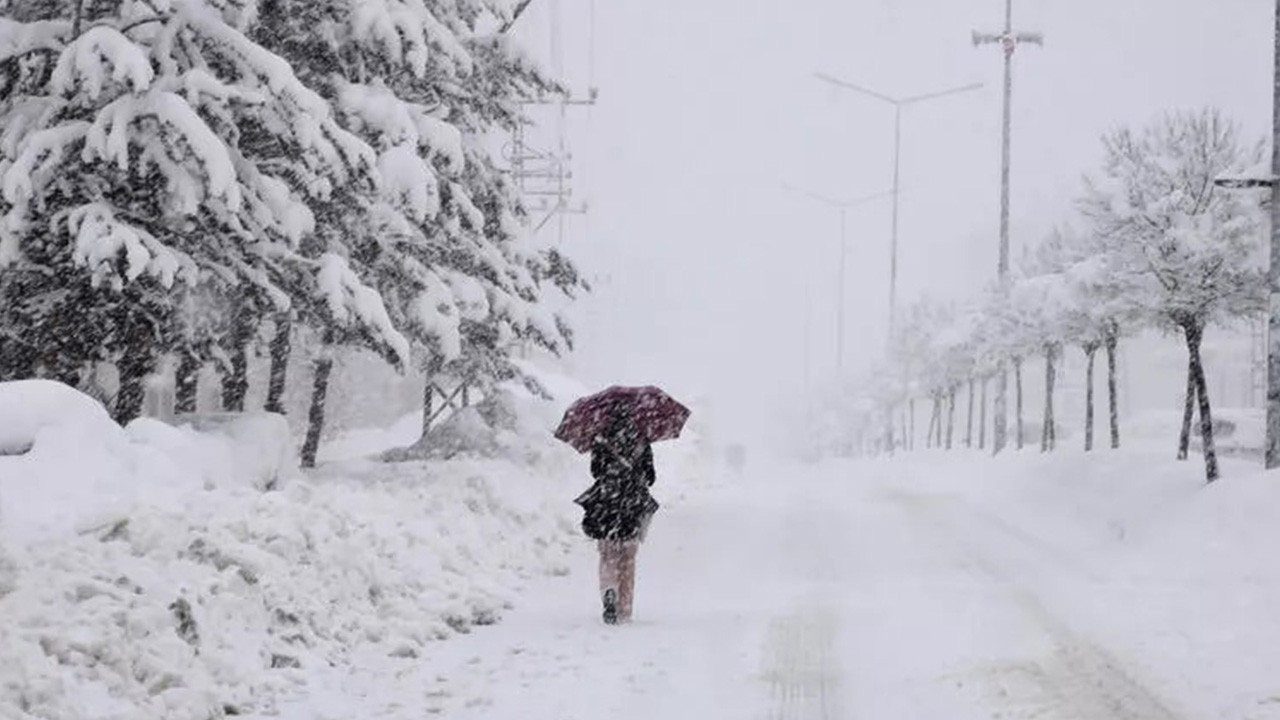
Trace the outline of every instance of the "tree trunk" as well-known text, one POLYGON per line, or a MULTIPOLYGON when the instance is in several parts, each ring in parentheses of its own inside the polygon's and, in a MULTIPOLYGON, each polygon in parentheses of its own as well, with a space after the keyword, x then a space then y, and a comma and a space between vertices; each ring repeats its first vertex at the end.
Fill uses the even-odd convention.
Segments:
POLYGON ((1187 333, 1191 371, 1199 402, 1200 423, 1206 471, 1206 482, 1211 483, 1219 479, 1219 473, 1209 396, 1200 349, 1203 338, 1203 329, 1194 325, 1187 333))
MULTIPOLYGON (((1195 403, 1197 390, 1192 365, 1192 361, 1189 356, 1184 405, 1184 414, 1180 433, 1177 460, 1182 461, 1188 460, 1191 428, 1191 424, 1194 416, 1195 403)), ((1189 347, 1191 342, 1189 336, 1187 340, 1189 347)))
POLYGON ((201 363, 194 353, 190 351, 181 351, 177 368, 175 374, 175 403, 174 412, 179 415, 195 413, 197 409, 199 375, 201 368, 201 363))
POLYGON ((1085 349, 1087 361, 1086 377, 1085 440, 1085 451, 1090 453, 1093 449, 1094 431, 1094 374, 1097 345, 1087 345, 1085 349))
POLYGON ((1056 442, 1054 422, 1055 422, 1053 402, 1054 396, 1054 386, 1056 377, 1055 360, 1055 349, 1053 345, 1048 345, 1045 351, 1046 375, 1046 386, 1044 416, 1044 426, 1042 432, 1042 452, 1049 452, 1053 450, 1056 442))
POLYGON ((909 450, 908 419, 908 409, 904 406, 902 409, 901 424, 901 449, 905 452, 909 450))
POLYGON ((275 333, 270 345, 270 366, 267 397, 264 406, 265 412, 284 414, 283 397, 287 383, 288 364, 291 348, 292 320, 287 314, 282 313, 277 316, 275 333))
POLYGON ((972 450, 973 446, 974 415, 975 403, 975 385, 974 381, 971 377, 968 382, 967 428, 966 429, 966 447, 972 450))
POLYGON ((942 415, 940 407, 938 407, 938 396, 934 394, 933 399, 933 408, 932 413, 929 413, 929 433, 924 438, 924 448, 933 448, 933 438, 937 437, 938 425, 942 420, 942 415))
POLYGON ((1107 333, 1106 344, 1108 375, 1109 414, 1111 445, 1112 449, 1118 449, 1120 445, 1120 440, 1118 416, 1118 395, 1116 363, 1118 335, 1114 328, 1107 333))
POLYGON ((945 392, 938 392, 936 401, 938 405, 939 419, 936 431, 935 447, 940 448, 944 448, 946 406, 946 396, 945 392))
POLYGON ((992 429, 993 453, 998 455, 1007 447, 1008 422, 1008 381, 1007 362, 1004 358, 998 364, 993 411, 993 425, 992 429))
POLYGON ((245 400, 247 393, 247 350, 243 345, 230 349, 229 355, 231 366, 229 371, 222 376, 222 407, 225 412, 243 412, 245 407, 245 400))
POLYGON ((244 412, 248 386, 248 358, 247 347, 251 334, 251 317, 244 299, 236 299, 231 312, 231 328, 226 339, 226 350, 232 366, 222 374, 222 407, 225 412, 244 412))
POLYGON ((325 409, 330 375, 334 364, 333 358, 327 354, 331 348, 326 342, 322 357, 314 361, 314 370, 313 387, 308 419, 309 424, 301 454, 301 465, 305 468, 315 468, 316 457, 325 419, 325 409))
POLYGON ((989 378, 983 377, 981 383, 981 390, 979 420, 979 450, 985 449, 987 420, 988 390, 988 384, 989 378))
POLYGON ((916 426, 915 401, 913 397, 909 402, 909 432, 907 444, 910 451, 915 451, 916 426))
POLYGON ((27 379, 35 375, 36 362, 34 356, 29 347, 24 345, 20 346, 18 341, 11 337, 6 337, 0 343, 0 382, 27 379))
POLYGON ((145 398, 145 381, 152 369, 152 361, 148 352, 131 347, 124 355, 117 365, 119 373, 119 388, 115 400, 114 418, 122 427, 140 416, 145 398))
POLYGON ((1085 452, 1092 452, 1094 443, 1095 412, 1094 395, 1094 377, 1096 354, 1098 346, 1090 344, 1083 347, 1086 357, 1085 418, 1085 452))
POLYGON ((895 454, 894 421, 893 415, 894 409, 891 405, 887 410, 884 420, 885 424, 884 429, 884 443, 887 454, 891 457, 895 454))
POLYGON ((892 404, 884 414, 884 450, 891 458, 893 455, 893 408, 892 404))
POLYGON ((1016 445, 1018 450, 1024 449, 1024 409, 1023 378, 1022 374, 1023 368, 1023 359, 1017 356, 1014 361, 1015 372, 1016 398, 1016 430, 1017 434, 1016 445))
POLYGON ((956 397, 957 391, 954 386, 949 390, 948 407, 948 418, 946 432, 946 439, 945 446, 948 451, 953 448, 953 436, 956 405, 956 397))

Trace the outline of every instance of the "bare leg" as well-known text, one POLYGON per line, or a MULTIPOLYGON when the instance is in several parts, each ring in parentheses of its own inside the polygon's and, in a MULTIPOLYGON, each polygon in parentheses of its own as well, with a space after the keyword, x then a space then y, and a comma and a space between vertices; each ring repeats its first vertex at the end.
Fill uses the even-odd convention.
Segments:
POLYGON ((619 619, 624 622, 628 622, 632 619, 636 565, 636 557, 639 545, 638 541, 630 541, 621 544, 619 551, 619 585, 619 619))
POLYGON ((620 578, 620 547, 616 541, 600 540, 598 546, 600 558, 599 569, 599 589, 602 595, 608 589, 618 589, 620 578))

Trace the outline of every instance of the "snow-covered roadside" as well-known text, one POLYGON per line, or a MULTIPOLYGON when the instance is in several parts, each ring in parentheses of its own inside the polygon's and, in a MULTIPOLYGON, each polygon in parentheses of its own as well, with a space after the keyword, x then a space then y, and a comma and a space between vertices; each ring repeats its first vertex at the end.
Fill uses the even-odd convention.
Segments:
POLYGON ((0 717, 81 720, 95 718, 201 720, 233 712, 268 712, 281 698, 308 693, 313 669, 350 663, 356 654, 393 658, 409 664, 435 641, 500 618, 522 584, 534 576, 565 571, 564 554, 575 529, 567 507, 557 501, 571 490, 553 477, 502 462, 332 466, 312 480, 292 483, 280 492, 216 491, 190 496, 180 509, 132 514, 127 525, 106 537, 73 535, 13 552, 13 590, 0 599, 0 717))
POLYGON ((269 490, 247 475, 267 475, 284 440, 271 441, 270 420, 211 418, 196 430, 143 421, 121 430, 91 400, 54 383, 0 385, 10 413, 11 454, 0 459, 0 716, 8 720, 175 720, 269 713, 292 698, 309 696, 338 669, 358 665, 390 672, 411 664, 440 640, 498 620, 530 579, 567 572, 566 555, 578 532, 570 501, 582 482, 573 471, 582 460, 547 438, 539 451, 514 461, 471 459, 425 463, 335 462, 269 490))
POLYGON ((896 490, 927 501, 929 515, 954 537, 1008 574, 1002 579, 1025 590, 1051 614, 1107 650, 1144 685, 1168 699, 1189 716, 1223 718, 1280 718, 1280 684, 1273 673, 1280 661, 1280 573, 1268 548, 1280 547, 1280 526, 1274 522, 1274 508, 1280 505, 1280 479, 1250 463, 1227 461, 1223 480, 1206 488, 1199 458, 1174 463, 1167 442, 1091 454, 1068 449, 1048 456, 1029 452, 995 461, 975 455, 925 455, 877 468, 896 490))
MULTIPOLYGON (((272 454, 233 427, 175 428, 145 420, 121 431, 101 411, 75 398, 76 422, 52 412, 12 444, 31 451, 0 458, 0 670, 0 718, 17 720, 203 720, 225 716, 286 717, 300 709, 309 720, 321 711, 345 718, 375 709, 388 717, 419 716, 421 702, 398 714, 404 694, 373 698, 392 678, 410 675, 449 638, 500 620, 532 582, 568 572, 572 556, 585 548, 572 499, 589 482, 586 460, 549 438, 562 406, 523 396, 516 430, 503 437, 506 458, 387 463, 368 458, 411 437, 416 418, 408 417, 390 429, 361 431, 336 444, 338 458, 271 491, 243 479, 242 454, 267 464, 272 454)), ((671 507, 715 483, 707 462, 712 450, 691 438, 658 451, 661 499, 671 507)))

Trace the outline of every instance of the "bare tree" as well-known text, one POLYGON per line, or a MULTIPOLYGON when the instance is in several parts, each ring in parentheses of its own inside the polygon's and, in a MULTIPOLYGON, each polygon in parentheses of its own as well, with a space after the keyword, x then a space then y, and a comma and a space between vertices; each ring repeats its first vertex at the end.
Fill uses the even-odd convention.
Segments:
POLYGON ((1267 291, 1261 267, 1262 240, 1260 208, 1242 195, 1214 192, 1214 179, 1225 174, 1240 173, 1261 161, 1261 143, 1249 147, 1241 142, 1238 127, 1213 109, 1194 112, 1169 113, 1139 130, 1121 129, 1104 136, 1105 161, 1101 172, 1087 179, 1080 209, 1092 224, 1093 232, 1105 246, 1110 271, 1135 305, 1142 308, 1155 324, 1181 333, 1188 350, 1188 398, 1195 394, 1208 482, 1219 478, 1209 394, 1200 351, 1207 326, 1262 312, 1267 291))

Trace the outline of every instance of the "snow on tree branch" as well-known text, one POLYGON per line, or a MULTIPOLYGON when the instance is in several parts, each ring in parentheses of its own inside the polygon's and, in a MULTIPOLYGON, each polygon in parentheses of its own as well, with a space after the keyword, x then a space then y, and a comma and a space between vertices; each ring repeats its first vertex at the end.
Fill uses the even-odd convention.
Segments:
POLYGON ((61 20, 51 20, 23 23, 7 18, 0 18, 0 62, 41 50, 55 53, 62 50, 72 28, 72 22, 61 20))
POLYGON ((117 289, 146 273, 155 277, 165 289, 171 287, 180 273, 186 281, 192 282, 196 276, 195 266, 191 258, 166 246, 145 230, 117 220, 111 208, 99 203, 92 203, 69 210, 64 217, 56 218, 55 222, 65 222, 67 232, 75 238, 74 255, 76 262, 90 269, 95 287, 105 281, 117 289), (123 255, 125 268, 120 268, 118 260, 123 255))
POLYGON ((357 324, 373 331, 380 342, 385 343, 398 364, 402 367, 407 367, 411 358, 409 342, 393 325, 380 294, 362 282, 344 258, 332 253, 325 253, 320 258, 316 277, 318 290, 329 311, 334 322, 340 326, 350 327, 357 324))
POLYGON ((114 28, 96 25, 72 41, 62 52, 51 76, 52 91, 63 96, 82 88, 92 100, 98 99, 110 81, 118 84, 127 85, 132 92, 141 92, 150 87, 154 74, 147 53, 114 28))

